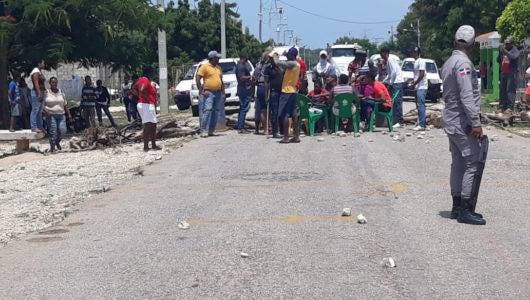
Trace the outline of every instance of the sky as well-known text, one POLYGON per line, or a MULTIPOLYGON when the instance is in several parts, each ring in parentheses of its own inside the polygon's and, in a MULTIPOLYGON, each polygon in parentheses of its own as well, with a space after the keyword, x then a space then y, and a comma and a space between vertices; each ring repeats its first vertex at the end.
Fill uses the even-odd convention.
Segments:
MULTIPOLYGON (((275 10, 275 3, 284 8, 284 16, 287 27, 281 29, 281 37, 279 41, 283 42, 284 33, 286 32, 288 44, 291 33, 283 30, 293 30, 295 35, 302 39, 299 43, 300 47, 306 45, 312 48, 325 48, 327 43, 332 43, 340 36, 350 36, 358 38, 366 37, 378 43, 390 39, 391 25, 395 28, 406 13, 413 0, 368 0, 362 1, 354 0, 263 0, 264 10, 263 33, 263 41, 271 38, 277 39, 276 25, 279 19, 277 14, 270 17, 270 12, 275 10), (338 22, 308 14, 287 5, 287 4, 323 16, 353 22, 376 22, 397 21, 392 23, 378 24, 354 24, 338 22)), ((238 6, 238 11, 245 26, 250 28, 251 33, 258 37, 258 24, 259 0, 227 0, 227 2, 236 2, 238 6)))

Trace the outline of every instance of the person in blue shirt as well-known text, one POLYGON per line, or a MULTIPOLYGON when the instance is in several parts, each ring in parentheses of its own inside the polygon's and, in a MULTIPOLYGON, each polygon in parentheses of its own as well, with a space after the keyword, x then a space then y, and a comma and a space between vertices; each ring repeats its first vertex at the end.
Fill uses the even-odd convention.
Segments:
POLYGON ((8 97, 10 105, 11 111, 11 119, 9 132, 14 132, 15 130, 15 126, 17 119, 21 117, 20 95, 18 87, 16 83, 13 79, 9 78, 8 93, 8 97))

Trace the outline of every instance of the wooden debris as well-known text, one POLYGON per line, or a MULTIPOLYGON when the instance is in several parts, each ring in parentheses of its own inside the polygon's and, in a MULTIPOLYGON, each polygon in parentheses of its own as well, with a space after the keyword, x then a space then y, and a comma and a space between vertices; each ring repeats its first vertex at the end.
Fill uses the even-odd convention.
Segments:
MULTIPOLYGON (((69 142, 71 151, 76 152, 111 147, 125 143, 132 143, 142 141, 143 135, 143 127, 140 121, 136 121, 120 129, 100 127, 86 129, 81 136, 72 138, 69 142)), ((181 121, 177 121, 174 117, 170 116, 164 116, 158 119, 157 134, 157 139, 179 138, 199 133, 198 123, 193 120, 189 120, 185 122, 181 121)))

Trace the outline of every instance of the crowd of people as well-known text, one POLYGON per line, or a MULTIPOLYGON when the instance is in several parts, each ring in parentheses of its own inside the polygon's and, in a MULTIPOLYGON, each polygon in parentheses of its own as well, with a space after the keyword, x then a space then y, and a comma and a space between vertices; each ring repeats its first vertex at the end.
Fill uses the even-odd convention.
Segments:
MULTIPOLYGON (((117 125, 109 108, 112 100, 109 90, 103 84, 103 80, 97 80, 94 86, 91 76, 86 76, 81 92, 81 99, 78 107, 68 107, 67 99, 59 87, 59 81, 56 77, 52 77, 47 80, 42 71, 46 65, 41 60, 29 75, 32 85, 31 89, 27 86, 25 78, 21 77, 16 80, 9 78, 8 95, 11 111, 11 118, 9 131, 14 132, 21 129, 29 129, 36 133, 46 133, 49 139, 51 153, 61 149, 61 137, 68 131, 72 132, 86 130, 88 134, 94 134, 95 128, 103 126, 103 112, 107 117, 111 126, 116 128, 117 125)), ((158 98, 156 88, 151 81, 152 75, 152 68, 146 68, 142 77, 130 79, 126 77, 126 81, 122 86, 122 101, 125 107, 128 121, 141 121, 144 126, 144 150, 148 151, 151 142, 151 149, 157 150, 161 149, 156 144, 156 104, 158 98)))
MULTIPOLYGON (((365 65, 365 61, 357 58, 350 65, 348 74, 338 74, 334 64, 330 62, 326 51, 320 52, 320 60, 312 70, 313 90, 308 91, 307 67, 303 59, 299 57, 297 48, 293 47, 284 53, 276 53, 269 48, 260 59, 253 72, 246 54, 241 54, 235 70, 238 83, 238 94, 240 101, 239 115, 235 128, 241 134, 251 133, 245 122, 255 88, 255 134, 263 133, 279 139, 281 143, 300 143, 300 125, 296 99, 298 94, 307 95, 311 101, 311 109, 332 111, 335 96, 347 93, 357 96, 360 100, 362 129, 366 129, 376 105, 381 112, 393 111, 394 128, 403 126, 403 116, 402 101, 404 81, 399 64, 391 58, 389 49, 381 49, 381 61, 385 70, 384 74, 372 64, 365 65), (290 137, 290 124, 294 124, 290 137)), ((219 63, 220 54, 212 50, 208 56, 208 63, 203 64, 198 71, 196 81, 200 94, 199 104, 201 131, 201 137, 213 136, 217 120, 217 107, 225 93, 222 72, 219 63)), ((415 81, 410 84, 417 86, 419 99, 423 95, 423 106, 425 95, 422 90, 426 84, 425 71, 425 64, 418 63, 415 81)), ((419 125, 413 130, 425 130, 425 108, 420 115, 419 125)), ((317 126, 320 131, 332 131, 331 125, 321 121, 317 126)), ((343 129, 347 130, 354 125, 343 119, 343 129)))

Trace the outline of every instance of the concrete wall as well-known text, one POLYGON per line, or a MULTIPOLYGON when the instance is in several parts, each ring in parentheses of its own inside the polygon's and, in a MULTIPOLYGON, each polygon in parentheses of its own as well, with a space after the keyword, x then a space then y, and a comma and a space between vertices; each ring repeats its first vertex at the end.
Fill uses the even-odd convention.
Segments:
MULTIPOLYGON (((91 76, 94 83, 99 79, 103 80, 103 85, 108 87, 112 94, 116 91, 118 93, 124 76, 122 71, 112 73, 109 67, 104 66, 87 68, 81 67, 76 63, 72 63, 70 64, 62 64, 56 69, 42 71, 47 80, 52 77, 57 77, 59 81, 59 87, 66 95, 69 100, 80 100, 81 94, 81 89, 83 85, 85 76, 91 76)), ((28 85, 32 88, 31 80, 28 79, 28 85)))

